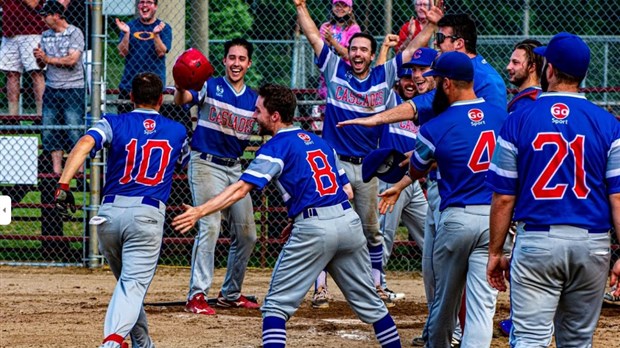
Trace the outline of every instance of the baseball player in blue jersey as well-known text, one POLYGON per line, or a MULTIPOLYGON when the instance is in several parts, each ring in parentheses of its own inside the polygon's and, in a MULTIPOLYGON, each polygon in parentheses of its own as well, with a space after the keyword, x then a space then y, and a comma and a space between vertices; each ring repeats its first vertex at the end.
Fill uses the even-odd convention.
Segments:
MULTIPOLYGON (((414 239, 420 250, 424 250, 424 224, 428 207, 426 198, 418 181, 416 181, 402 192, 393 210, 379 217, 379 223, 384 239, 383 265, 387 264, 393 248, 395 234, 401 220, 407 229, 410 236, 414 239)), ((415 51, 411 60, 404 65, 399 74, 400 80, 396 88, 397 93, 395 97, 397 105, 410 98, 411 94, 405 89, 410 83, 400 84, 404 80, 411 80, 417 94, 425 93, 434 88, 434 81, 432 77, 423 77, 422 74, 427 71, 437 55, 437 51, 429 48, 420 48, 415 51)), ((385 125, 380 138, 379 147, 395 149, 402 153, 408 153, 414 149, 418 128, 411 120, 385 125)), ((393 300, 404 298, 404 294, 395 293, 388 289, 383 274, 382 285, 386 293, 391 296, 393 300)), ((392 184, 379 180, 379 193, 392 186, 392 184)))
MULTIPOLYGON (((620 123, 610 114, 587 100, 577 89, 587 72, 591 51, 579 36, 567 33, 559 33, 553 37, 547 46, 535 48, 534 52, 546 57, 540 84, 545 92, 531 106, 514 112, 502 128, 487 180, 489 187, 494 191, 490 218, 491 238, 489 249, 487 276, 489 283, 498 290, 506 291, 505 273, 510 266, 511 314, 513 324, 510 336, 511 347, 549 346, 554 332, 557 347, 590 347, 600 312, 610 261, 610 227, 620 231, 620 123), (517 235, 510 263, 501 251, 513 213, 517 226, 517 235)), ((612 270, 615 277, 620 276, 619 267, 612 270)))
POLYGON ((382 347, 400 347, 400 339, 395 325, 384 304, 376 292, 371 275, 371 264, 360 218, 351 207, 347 197, 352 193, 348 179, 336 158, 336 153, 323 139, 292 125, 296 104, 295 96, 289 88, 273 85, 267 85, 260 88, 254 117, 258 122, 260 135, 274 135, 257 151, 256 156, 238 181, 228 187, 216 197, 197 208, 186 206, 187 211, 174 219, 173 226, 182 232, 188 231, 200 217, 223 209, 246 196, 253 189, 263 189, 269 181, 276 180, 288 209, 288 214, 294 221, 293 230, 279 257, 274 269, 269 289, 261 309, 263 316, 263 348, 284 347, 286 343, 286 321, 294 314, 314 280, 323 269, 327 269, 360 319, 367 323, 372 323, 377 337, 382 347), (350 194, 344 193, 347 186, 350 194))
MULTIPOLYGON (((201 91, 177 90, 175 94, 175 103, 182 105, 199 105, 198 122, 192 138, 191 146, 192 150, 189 174, 189 179, 194 204, 199 205, 214 197, 232 183, 238 180, 242 172, 239 158, 248 144, 254 124, 252 116, 257 96, 245 83, 244 77, 252 62, 253 45, 240 37, 224 43, 224 63, 226 70, 225 77, 212 78, 206 81, 201 91)), ((216 313, 208 304, 206 298, 213 279, 215 246, 220 233, 222 216, 229 222, 231 238, 226 275, 216 302, 221 307, 259 308, 258 304, 250 301, 241 294, 241 290, 248 262, 256 242, 256 229, 251 198, 247 196, 221 213, 206 216, 200 220, 198 234, 195 239, 192 255, 191 275, 186 310, 198 314, 212 315, 216 313)))
POLYGON ((534 53, 533 50, 542 45, 539 41, 531 39, 526 39, 516 44, 512 53, 508 64, 506 68, 510 82, 517 87, 518 92, 508 104, 507 110, 509 114, 521 108, 531 104, 536 100, 542 91, 540 87, 540 76, 542 71, 543 59, 540 55, 534 53))
MULTIPOLYGON (((427 16, 428 20, 427 26, 438 30, 434 40, 441 52, 457 51, 467 54, 471 59, 474 66, 474 91, 478 97, 484 98, 487 102, 504 109, 507 101, 506 87, 502 78, 499 74, 482 56, 477 53, 477 32, 475 22, 466 14, 448 14, 439 19, 432 16, 427 16)), ((417 96, 403 104, 370 117, 340 122, 338 126, 347 125, 363 125, 371 127, 381 124, 392 123, 410 119, 421 125, 437 115, 432 105, 436 91, 433 91, 417 96)), ((431 38, 432 31, 423 31, 418 37, 426 42, 431 38)), ((437 7, 433 6, 430 11, 437 7)))
MULTIPOLYGON (((508 64, 506 68, 510 82, 518 88, 518 92, 508 104, 507 109, 509 114, 515 111, 529 106, 536 100, 542 91, 540 87, 540 77, 543 65, 543 57, 534 53, 534 49, 542 45, 539 41, 531 39, 526 39, 516 44, 512 53, 508 64)), ((509 318, 500 321, 499 326, 500 330, 505 336, 509 336, 512 324, 512 322, 509 318)), ((504 247, 504 250, 511 250, 512 248, 516 225, 513 221, 511 225, 510 235, 504 247)))
POLYGON ((393 206, 403 188, 424 175, 435 161, 438 166, 438 183, 441 200, 439 209, 441 213, 433 245, 432 266, 435 270, 435 288, 434 299, 430 308, 424 335, 427 347, 449 347, 464 289, 466 288, 466 320, 461 347, 489 347, 491 343, 493 320, 497 291, 489 286, 485 278, 485 263, 488 256, 488 229, 491 191, 483 184, 496 143, 496 136, 507 115, 505 108, 499 108, 476 96, 473 89, 474 67, 468 56, 460 52, 447 52, 440 56, 426 76, 435 76, 437 91, 433 103, 433 107, 438 116, 422 125, 410 163, 410 175, 381 194, 383 198, 379 206, 382 213, 393 206))
MULTIPOLYGON (((380 282, 380 276, 382 271, 383 245, 383 238, 379 230, 376 196, 378 192, 377 179, 373 179, 367 183, 362 182, 361 164, 364 157, 377 147, 381 128, 352 127, 344 131, 336 128, 337 123, 344 120, 363 118, 385 110, 390 91, 396 79, 398 70, 404 62, 409 61, 417 48, 423 46, 423 41, 415 39, 400 53, 382 65, 371 68, 371 64, 375 57, 377 46, 375 39, 367 33, 358 33, 353 35, 348 48, 349 64, 331 51, 321 38, 320 34, 306 7, 305 0, 294 0, 297 11, 299 24, 315 53, 315 61, 325 79, 327 86, 327 101, 322 137, 338 152, 338 159, 351 181, 354 193, 354 208, 362 219, 364 231, 368 241, 373 270, 373 276, 377 290, 386 302, 390 302, 389 296, 383 292, 380 282)), ((443 13, 436 6, 431 15, 439 18, 443 13)), ((429 27, 424 29, 429 35, 433 28, 429 27)))
POLYGON ((103 348, 127 347, 124 338, 130 334, 133 347, 154 347, 148 331, 146 316, 142 304, 148 288, 154 276, 162 243, 166 204, 170 194, 173 173, 176 165, 184 166, 189 159, 187 132, 184 126, 157 113, 163 101, 163 83, 155 73, 141 73, 135 77, 132 83, 131 99, 135 106, 135 110, 126 114, 105 116, 93 125, 79 141, 70 154, 59 182, 59 187, 56 193, 56 205, 63 213, 73 206, 73 197, 69 189, 69 183, 88 155, 108 147, 106 178, 102 193, 103 197, 98 214, 90 220, 90 225, 96 225, 100 251, 106 258, 117 281, 105 318, 103 348))

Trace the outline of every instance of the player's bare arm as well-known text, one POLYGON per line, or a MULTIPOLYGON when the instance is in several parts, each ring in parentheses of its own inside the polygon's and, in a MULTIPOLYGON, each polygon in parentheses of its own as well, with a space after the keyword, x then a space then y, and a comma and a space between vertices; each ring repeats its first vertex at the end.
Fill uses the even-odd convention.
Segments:
POLYGON ((389 50, 397 45, 399 39, 398 35, 391 34, 387 34, 384 38, 383 42, 380 49, 377 59, 375 63, 377 66, 380 65, 384 64, 387 60, 389 50))
POLYGON ((406 187, 410 185, 414 181, 406 174, 402 179, 391 187, 386 190, 382 192, 378 195, 382 199, 379 203, 379 210, 381 214, 385 214, 389 210, 390 214, 393 210, 395 204, 399 198, 400 194, 406 187))
POLYGON ((189 91, 182 88, 175 84, 174 103, 177 105, 184 105, 190 103, 192 100, 192 95, 189 91))
POLYGON ((319 30, 316 25, 312 19, 306 6, 305 0, 293 0, 296 7, 297 13, 298 22, 304 34, 313 48, 316 55, 319 55, 325 43, 321 38, 319 30))
POLYGON ((395 107, 369 117, 361 117, 344 121, 338 123, 336 127, 340 127, 352 125, 359 125, 368 127, 372 127, 380 125, 408 120, 412 120, 416 121, 417 115, 417 109, 414 103, 410 100, 395 107))
POLYGON ((70 181, 74 176, 85 161, 87 157, 95 145, 95 141, 92 136, 88 135, 83 135, 70 153, 65 164, 65 166, 59 181, 60 184, 69 184, 70 181))
POLYGON ((487 280, 492 287, 500 291, 507 291, 506 280, 509 280, 509 263, 503 252, 503 247, 510 227, 516 200, 516 196, 512 195, 505 195, 494 193, 491 204, 490 217, 490 230, 489 253, 487 268, 487 280))
POLYGON ((354 194, 352 186, 350 183, 348 183, 342 187, 344 191, 347 195, 348 200, 353 200, 354 196, 354 194))
POLYGON ((175 217, 172 223, 173 228, 181 233, 185 233, 191 229, 198 220, 202 217, 227 208, 243 198, 255 187, 253 185, 241 180, 236 183, 229 186, 217 196, 197 207, 195 207, 185 204, 183 205, 186 210, 184 213, 175 217))

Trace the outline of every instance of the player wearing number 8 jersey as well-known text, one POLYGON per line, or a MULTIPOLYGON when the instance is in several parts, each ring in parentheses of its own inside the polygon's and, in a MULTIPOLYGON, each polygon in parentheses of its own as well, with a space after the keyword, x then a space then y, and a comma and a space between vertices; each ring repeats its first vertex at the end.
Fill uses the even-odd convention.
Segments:
POLYGON ((438 116, 421 126, 410 164, 410 175, 380 195, 382 199, 380 206, 382 213, 396 201, 402 189, 426 174, 435 160, 438 168, 438 184, 441 201, 439 208, 440 217, 432 247, 432 266, 434 270, 435 290, 424 333, 427 347, 449 347, 464 289, 466 288, 466 318, 461 347, 490 347, 497 291, 491 288, 485 278, 485 269, 488 252, 488 223, 491 198, 491 191, 485 187, 484 182, 496 141, 495 137, 507 116, 505 109, 495 106, 476 96, 473 89, 474 67, 467 54, 452 51, 442 54, 425 76, 435 76, 437 90, 432 104, 438 116))
MULTIPOLYGON (((511 347, 549 346, 554 331, 557 347, 590 347, 600 313, 610 259, 610 242, 609 231, 613 223, 618 234, 620 230, 620 123, 610 114, 587 100, 584 95, 577 93, 589 66, 590 50, 580 37, 568 33, 560 33, 553 37, 547 46, 533 49, 546 58, 541 84, 544 92, 530 107, 518 110, 509 117, 501 131, 487 181, 494 192, 491 215, 491 233, 487 277, 492 287, 506 291, 504 272, 510 266, 511 315, 513 323, 510 338, 511 347), (517 235, 510 264, 502 254, 502 248, 513 212, 517 227, 517 235)), ((619 274, 613 273, 612 281, 616 282, 619 274)))
POLYGON ((186 129, 179 123, 166 118, 158 113, 163 100, 163 83, 157 75, 152 73, 143 73, 136 76, 132 83, 131 99, 136 106, 135 110, 127 114, 106 116, 94 124, 78 142, 70 154, 59 182, 59 190, 71 195, 68 191, 68 183, 84 161, 87 155, 108 147, 107 169, 102 202, 97 216, 91 219, 90 224, 96 225, 100 251, 106 258, 114 275, 118 281, 109 304, 105 319, 103 348, 127 347, 123 340, 130 334, 133 347, 154 347, 149 335, 146 315, 142 305, 147 290, 155 273, 163 236, 166 203, 169 197, 175 164, 183 166, 188 162, 188 142, 186 129))
POLYGON ((261 309, 263 313, 263 348, 284 347, 286 343, 285 323, 294 313, 321 270, 327 269, 360 319, 367 323, 372 323, 382 347, 400 347, 400 340, 395 324, 373 286, 370 261, 360 218, 351 207, 345 188, 350 192, 351 188, 343 169, 339 168, 335 151, 321 138, 292 125, 296 104, 295 96, 289 88, 273 85, 267 85, 260 88, 254 117, 258 122, 260 135, 274 135, 257 152, 256 157, 242 175, 239 181, 229 186, 220 194, 197 208, 186 206, 187 211, 174 219, 173 226, 182 232, 188 231, 201 216, 211 214, 227 207, 246 196, 253 188, 263 189, 269 181, 276 180, 288 210, 288 216, 295 220, 290 238, 284 246, 274 269, 269 289, 261 309))

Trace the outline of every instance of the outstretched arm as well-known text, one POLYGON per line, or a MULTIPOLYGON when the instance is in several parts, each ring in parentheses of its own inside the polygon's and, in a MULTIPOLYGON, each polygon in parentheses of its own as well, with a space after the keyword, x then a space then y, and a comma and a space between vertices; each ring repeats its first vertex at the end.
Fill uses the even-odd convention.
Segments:
POLYGON ((415 122, 417 118, 417 110, 415 104, 411 100, 395 107, 369 117, 364 117, 338 122, 337 127, 341 127, 351 125, 360 125, 369 127, 408 120, 412 120, 415 122))
POLYGON ((325 44, 320 35, 319 30, 314 22, 311 17, 306 6, 305 0, 294 0, 297 12, 298 22, 303 32, 307 38, 314 50, 316 56, 318 56, 321 52, 324 44, 325 44))
POLYGON ((211 214, 229 207, 246 196, 255 186, 240 179, 238 182, 229 186, 217 196, 197 207, 193 207, 189 205, 183 204, 186 211, 182 214, 175 217, 171 225, 178 231, 182 233, 187 233, 201 217, 211 214))

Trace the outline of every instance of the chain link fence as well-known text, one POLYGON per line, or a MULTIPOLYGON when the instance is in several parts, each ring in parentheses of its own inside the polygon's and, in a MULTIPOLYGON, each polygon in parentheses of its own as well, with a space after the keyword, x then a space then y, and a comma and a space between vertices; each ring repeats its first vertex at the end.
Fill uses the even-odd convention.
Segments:
MULTIPOLYGON (((296 25, 296 14, 292 0, 212 0, 206 1, 158 0, 88 2, 76 0, 64 0, 66 21, 84 33, 81 62, 71 65, 75 71, 84 71, 82 86, 87 88, 71 95, 62 93, 64 89, 75 87, 65 73, 58 76, 48 65, 45 78, 48 84, 55 81, 60 94, 56 100, 43 95, 38 73, 27 72, 18 77, 20 94, 16 99, 15 72, 23 67, 6 68, 0 73, 0 193, 12 198, 12 224, 0 227, 0 262, 82 264, 101 260, 96 251, 96 236, 92 236, 87 224, 89 213, 96 212, 98 202, 91 202, 91 191, 98 195, 99 183, 88 161, 83 173, 71 182, 79 208, 73 218, 62 218, 53 209, 53 196, 59 172, 53 152, 70 149, 74 142, 72 132, 83 133, 90 123, 102 113, 115 113, 131 110, 127 83, 138 71, 149 70, 159 73, 168 87, 162 114, 183 123, 191 132, 195 121, 195 110, 187 111, 173 104, 171 94, 173 83, 171 69, 176 57, 187 48, 194 47, 205 53, 216 69, 216 75, 223 75, 223 42, 236 36, 242 36, 254 43, 255 52, 245 82, 254 89, 266 81, 294 87, 300 101, 296 123, 306 129, 321 131, 320 116, 313 107, 322 103, 317 94, 319 72, 313 62, 312 50, 296 25), (82 108, 78 118, 48 122, 41 117, 40 102, 45 113, 51 106, 64 111, 82 108), (159 19, 149 26, 140 24, 139 17, 159 19), (156 29, 160 20, 167 24, 156 29)), ((589 73, 582 86, 590 99, 620 116, 620 8, 610 1, 502 1, 492 2, 444 1, 447 13, 468 12, 478 24, 478 52, 503 75, 510 88, 505 70, 514 43, 528 37, 546 42, 559 30, 580 34, 591 48, 592 56, 589 73)), ((288 223, 284 205, 276 188, 272 184, 261 192, 252 192, 257 228, 258 241, 250 266, 272 267, 283 243, 282 232, 288 223)), ((388 33, 395 33, 415 15, 413 0, 353 0, 353 9, 356 21, 363 31, 371 33, 380 41, 388 33)), ((175 176, 170 201, 160 264, 186 265, 190 263, 193 234, 181 235, 170 229, 169 220, 182 210, 182 203, 192 204, 186 171, 178 171, 175 176)), ((14 40, 13 32, 25 26, 39 35, 50 27, 47 18, 37 14, 43 2, 32 8, 16 9, 29 1, 3 0, 2 5, 2 50, 21 43, 14 40)), ((408 237, 405 229, 401 228, 387 269, 408 271, 420 269, 421 251, 408 237)), ((70 54, 80 35, 69 38, 48 40, 47 54, 62 57, 70 54)), ((317 26, 331 18, 332 0, 310 1, 307 5, 317 26)), ((216 253, 216 266, 225 267, 228 244, 227 224, 225 220, 216 253)), ((243 155, 244 166, 250 161, 263 139, 256 135, 243 155)), ((67 37, 67 30, 56 32, 48 37, 67 37)), ((12 51, 30 53, 16 45, 12 51)), ((45 42, 38 35, 35 46, 45 42)))

